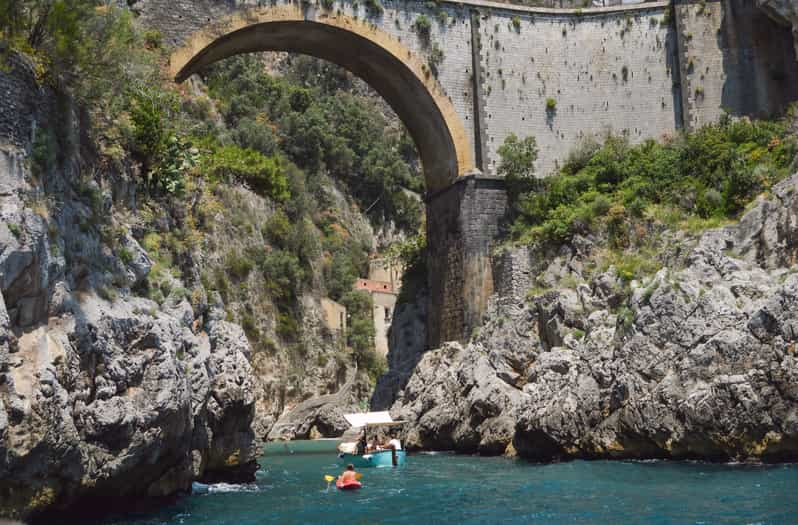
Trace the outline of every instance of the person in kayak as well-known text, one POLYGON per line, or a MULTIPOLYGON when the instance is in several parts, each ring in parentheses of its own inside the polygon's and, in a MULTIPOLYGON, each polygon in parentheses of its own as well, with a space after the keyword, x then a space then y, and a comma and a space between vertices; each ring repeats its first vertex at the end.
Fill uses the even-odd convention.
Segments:
POLYGON ((354 465, 350 463, 347 466, 345 471, 340 475, 338 479, 343 483, 350 481, 357 481, 357 474, 354 469, 354 465))

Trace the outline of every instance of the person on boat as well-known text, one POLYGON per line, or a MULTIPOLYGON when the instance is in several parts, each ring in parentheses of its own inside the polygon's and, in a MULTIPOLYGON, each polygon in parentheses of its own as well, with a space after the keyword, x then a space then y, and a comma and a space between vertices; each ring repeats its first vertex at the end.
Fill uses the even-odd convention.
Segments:
POLYGON ((368 445, 366 449, 367 452, 375 452, 381 450, 381 446, 379 445, 377 437, 374 437, 371 444, 368 445))
POLYGON ((387 450, 402 450, 401 441, 397 437, 395 433, 392 433, 389 435, 390 439, 387 444, 382 447, 387 450))
POLYGON ((345 471, 340 475, 338 479, 343 483, 350 481, 357 481, 357 474, 354 468, 354 465, 350 463, 347 466, 345 471))
POLYGON ((363 455, 366 451, 368 447, 367 444, 366 431, 364 428, 357 443, 356 450, 356 455, 363 455))

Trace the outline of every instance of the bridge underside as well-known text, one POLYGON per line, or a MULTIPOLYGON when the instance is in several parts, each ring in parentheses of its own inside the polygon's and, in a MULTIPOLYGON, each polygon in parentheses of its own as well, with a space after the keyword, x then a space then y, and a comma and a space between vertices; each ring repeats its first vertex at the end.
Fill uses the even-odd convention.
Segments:
POLYGON ((397 40, 379 32, 364 22, 341 16, 331 16, 320 22, 304 20, 291 6, 282 9, 274 8, 255 20, 267 18, 271 21, 252 23, 251 18, 243 18, 244 24, 231 23, 233 30, 220 35, 200 33, 188 47, 177 52, 172 60, 176 80, 180 82, 216 61, 238 54, 265 51, 284 51, 311 55, 337 64, 361 78, 377 91, 395 111, 416 143, 422 162, 428 191, 435 192, 447 187, 460 175, 473 171, 471 144, 458 116, 429 69, 397 40))

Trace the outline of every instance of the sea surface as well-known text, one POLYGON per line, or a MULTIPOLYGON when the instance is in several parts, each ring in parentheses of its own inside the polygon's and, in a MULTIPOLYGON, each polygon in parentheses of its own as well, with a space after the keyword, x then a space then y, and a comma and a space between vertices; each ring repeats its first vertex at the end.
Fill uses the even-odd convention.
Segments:
POLYGON ((240 485, 225 484, 205 485, 195 484, 195 493, 153 512, 108 517, 101 525, 156 525, 167 524, 210 525, 301 524, 500 524, 798 524, 798 465, 771 465, 713 464, 698 462, 675 462, 577 461, 555 464, 532 464, 519 460, 440 454, 417 454, 409 456, 406 467, 363 470, 362 490, 344 493, 326 485, 324 475, 337 475, 341 470, 334 452, 335 441, 319 442, 297 442, 267 446, 255 483, 240 485))

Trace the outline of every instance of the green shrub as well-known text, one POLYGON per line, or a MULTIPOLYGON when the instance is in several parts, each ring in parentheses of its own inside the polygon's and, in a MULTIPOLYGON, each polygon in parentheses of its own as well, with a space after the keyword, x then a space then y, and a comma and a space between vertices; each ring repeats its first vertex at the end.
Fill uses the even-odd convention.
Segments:
POLYGON ((439 72, 439 66, 443 61, 444 57, 444 53, 442 49, 436 44, 432 44, 428 59, 428 64, 433 75, 437 76, 439 72))
POLYGON ((31 157, 31 166, 33 174, 37 177, 42 177, 47 175, 56 166, 57 158, 57 145, 55 136, 52 127, 45 129, 40 129, 36 136, 32 146, 31 157))
POLYGON ((548 97, 545 103, 546 111, 550 113, 556 111, 557 105, 557 100, 551 97, 548 97))
POLYGON ((418 15, 414 22, 413 28, 423 43, 428 44, 430 41, 432 24, 427 16, 423 14, 418 15))
POLYGON ((225 267, 229 274, 239 281, 245 279, 253 269, 254 265, 251 259, 250 259, 245 255, 238 252, 233 252, 227 256, 225 263, 225 267))
POLYGON ((277 303, 285 305, 292 304, 299 294, 304 278, 304 272, 297 257, 293 254, 284 250, 276 249, 266 254, 260 264, 260 269, 266 281, 266 287, 270 295, 277 303))
POLYGON ((271 243, 279 247, 284 248, 288 246, 293 228, 286 214, 281 210, 277 210, 267 222, 264 227, 264 234, 271 243))
POLYGON ((117 251, 117 255, 121 262, 126 265, 131 263, 133 259, 133 255, 131 251, 126 248, 122 248, 117 251))
POLYGON ((9 230, 16 239, 20 239, 22 236, 22 229, 18 224, 10 222, 6 223, 9 230))
POLYGON ((527 137, 520 139, 512 132, 498 150, 501 161, 497 170, 498 175, 505 178, 509 200, 512 206, 517 206, 517 197, 531 190, 535 185, 535 165, 538 155, 537 143, 534 137, 527 137))
MULTIPOLYGON (((663 209, 669 211, 663 219, 669 227, 684 227, 692 232, 735 216, 757 195, 788 175, 790 165, 798 149, 796 139, 788 135, 785 123, 728 119, 724 122, 681 135, 662 144, 650 140, 634 147, 623 138, 609 136, 602 147, 580 144, 559 173, 531 184, 527 190, 516 193, 514 210, 518 213, 511 229, 514 236, 532 242, 566 242, 572 235, 607 228, 612 246, 623 247, 630 241, 629 233, 635 220, 643 220, 647 216, 660 216, 663 209)), ((509 137, 508 145, 517 144, 517 138, 509 137)), ((512 160, 506 148, 499 151, 512 160)), ((532 165, 528 158, 521 166, 532 165)))
POLYGON ((365 0, 365 6, 368 13, 372 16, 377 16, 383 13, 383 7, 379 0, 365 0))
POLYGON ((255 192, 277 201, 285 201, 289 196, 287 182, 282 165, 278 159, 273 157, 267 157, 257 151, 232 145, 216 147, 202 155, 199 165, 200 172, 217 180, 245 183, 255 192))
POLYGON ((162 47, 163 41, 163 36, 161 32, 157 30, 149 30, 144 32, 143 37, 146 46, 151 49, 158 49, 162 47))

